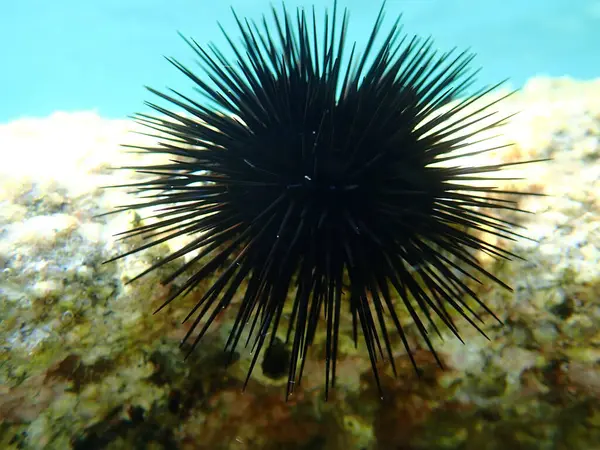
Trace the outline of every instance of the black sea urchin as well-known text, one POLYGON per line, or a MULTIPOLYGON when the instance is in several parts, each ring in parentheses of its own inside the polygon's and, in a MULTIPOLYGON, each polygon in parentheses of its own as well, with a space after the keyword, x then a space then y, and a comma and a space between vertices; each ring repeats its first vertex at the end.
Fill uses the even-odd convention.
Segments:
POLYGON ((133 147, 172 158, 168 164, 132 168, 154 178, 127 186, 147 194, 141 203, 119 207, 118 211, 161 206, 156 222, 123 233, 124 237, 141 236, 150 240, 119 258, 183 235, 194 235, 193 241, 161 260, 139 276, 195 251, 194 256, 163 281, 168 284, 190 269, 194 272, 170 295, 161 308, 210 277, 215 277, 185 320, 195 317, 184 343, 203 322, 191 346, 195 347, 221 310, 230 306, 236 292, 243 296, 225 349, 234 351, 245 329, 254 351, 249 377, 267 338, 267 348, 273 344, 280 323, 286 323, 290 353, 287 395, 301 378, 305 356, 319 326, 325 326, 326 392, 335 384, 340 315, 348 310, 354 322, 354 340, 360 327, 378 385, 376 359, 385 352, 393 364, 391 331, 397 333, 415 366, 402 317, 409 318, 440 365, 425 324, 437 332, 435 320, 459 336, 451 311, 481 331, 476 322, 482 320, 469 305, 470 301, 494 316, 466 282, 477 281, 476 274, 510 288, 478 264, 474 251, 505 259, 515 256, 481 237, 487 234, 510 239, 516 236, 509 221, 488 215, 485 210, 519 209, 506 197, 520 194, 472 184, 473 180, 495 180, 494 174, 509 164, 460 167, 453 160, 494 149, 468 149, 480 132, 499 126, 505 118, 491 121, 493 100, 472 112, 464 112, 494 88, 465 95, 475 75, 467 69, 473 56, 466 52, 437 54, 430 39, 405 38, 397 20, 380 44, 374 45, 384 17, 381 9, 363 53, 347 47, 347 11, 337 20, 336 6, 330 17, 326 12, 322 29, 303 8, 293 18, 283 6, 283 14, 274 9, 271 27, 263 16, 263 28, 234 14, 243 40, 236 45, 224 31, 235 57, 231 61, 212 45, 208 50, 194 41, 186 40, 199 58, 204 75, 200 77, 174 59, 168 60, 189 78, 205 99, 204 104, 175 91, 168 95, 149 88, 151 92, 184 111, 183 115, 149 102, 161 117, 138 114, 138 121, 159 133, 162 143, 155 147, 133 147))

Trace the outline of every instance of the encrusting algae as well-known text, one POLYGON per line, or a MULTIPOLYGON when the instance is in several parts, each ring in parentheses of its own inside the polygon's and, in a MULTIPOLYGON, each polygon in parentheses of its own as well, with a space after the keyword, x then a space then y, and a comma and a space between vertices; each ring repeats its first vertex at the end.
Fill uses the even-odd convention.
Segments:
POLYGON ((100 264, 124 246, 111 236, 142 219, 131 214, 94 218, 114 205, 127 202, 124 192, 102 190, 99 186, 127 181, 125 172, 111 173, 108 168, 137 157, 120 153, 119 144, 132 139, 130 122, 104 120, 91 113, 57 113, 45 119, 27 119, 0 126, 0 148, 10 148, 11 158, 3 162, 0 219, 3 231, 0 246, 0 340, 4 343, 0 366, 0 447, 8 449, 178 448, 183 449, 476 449, 592 449, 600 446, 600 296, 599 271, 600 227, 600 81, 580 82, 567 79, 534 79, 500 108, 522 111, 504 130, 515 145, 498 154, 512 160, 552 157, 553 162, 527 166, 527 179, 536 181, 532 188, 550 196, 523 200, 519 207, 533 212, 523 224, 538 243, 518 239, 509 248, 526 259, 485 267, 516 288, 514 294, 489 285, 478 286, 478 292, 506 325, 486 324, 490 342, 468 327, 461 328, 464 345, 447 333, 435 345, 447 369, 442 372, 426 349, 415 352, 423 375, 418 379, 404 351, 394 355, 399 376, 394 378, 387 362, 380 363, 384 400, 379 399, 364 348, 355 349, 350 338, 351 323, 344 324, 336 389, 327 403, 322 396, 323 344, 317 341, 307 363, 302 386, 286 404, 279 380, 268 377, 258 365, 245 393, 241 392, 251 355, 242 350, 229 365, 221 352, 233 317, 225 313, 205 341, 186 361, 179 343, 187 328, 179 324, 203 288, 152 316, 171 288, 159 286, 163 268, 138 283, 124 287, 123 283, 169 252, 167 245, 106 265, 100 264), (60 161, 61 170, 50 170, 47 154, 60 161))

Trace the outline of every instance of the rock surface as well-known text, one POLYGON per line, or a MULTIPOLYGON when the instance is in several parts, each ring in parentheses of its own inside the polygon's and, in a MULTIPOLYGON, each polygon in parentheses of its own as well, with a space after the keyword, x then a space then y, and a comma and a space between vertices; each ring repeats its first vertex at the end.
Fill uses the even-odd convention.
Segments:
MULTIPOLYGON (((139 129, 133 122, 104 120, 92 113, 56 113, 45 119, 25 119, 0 126, 0 147, 4 156, 0 170, 0 342, 0 448, 29 449, 159 448, 180 449, 506 449, 600 449, 600 80, 532 79, 521 92, 498 105, 501 114, 521 111, 502 131, 514 145, 485 157, 495 162, 547 158, 553 160, 514 168, 526 180, 512 183, 520 189, 546 193, 548 197, 523 197, 518 206, 532 212, 521 222, 531 240, 502 243, 526 259, 501 264, 488 260, 489 269, 516 289, 512 293, 490 285, 479 286, 479 293, 504 323, 503 327, 488 319, 484 327, 489 342, 468 326, 460 327, 465 345, 450 336, 435 343, 447 368, 442 372, 425 350, 416 354, 425 375, 418 379, 403 351, 395 355, 400 377, 394 379, 387 364, 382 364, 385 399, 378 398, 364 348, 354 349, 349 333, 342 333, 338 386, 333 399, 323 402, 323 361, 314 353, 307 365, 301 390, 286 404, 282 382, 257 369, 245 393, 240 393, 250 359, 243 352, 236 361, 226 364, 220 351, 226 338, 228 314, 187 361, 178 343, 188 329, 179 323, 198 297, 194 293, 152 316, 170 289, 159 284, 166 268, 128 286, 124 283, 170 250, 166 245, 106 265, 102 262, 131 246, 112 237, 143 219, 128 213, 97 216, 132 200, 123 189, 100 189, 132 180, 130 171, 110 171, 110 167, 136 164, 141 156, 124 152, 119 143, 152 141, 128 132, 139 129)), ((151 164, 153 158, 144 155, 142 163, 151 164)))

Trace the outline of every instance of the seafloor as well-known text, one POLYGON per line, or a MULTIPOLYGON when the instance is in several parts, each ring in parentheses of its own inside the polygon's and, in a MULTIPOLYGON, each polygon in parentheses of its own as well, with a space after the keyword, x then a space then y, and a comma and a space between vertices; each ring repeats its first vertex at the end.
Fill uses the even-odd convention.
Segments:
POLYGON ((516 217, 536 242, 524 239, 500 244, 526 258, 502 264, 481 258, 486 267, 515 288, 512 293, 487 283, 473 287, 504 322, 503 328, 488 317, 485 327, 489 342, 468 326, 461 327, 464 345, 451 336, 435 341, 447 370, 439 370, 425 349, 416 353, 424 374, 417 378, 401 345, 395 357, 400 376, 393 378, 388 364, 381 362, 384 399, 378 397, 364 346, 354 349, 347 322, 342 327, 338 387, 328 402, 323 399, 323 362, 318 338, 306 364, 304 382, 287 404, 284 399, 285 379, 273 379, 258 366, 244 394, 241 390, 250 359, 243 351, 234 363, 225 365, 222 350, 231 315, 224 314, 198 350, 186 361, 178 343, 188 328, 180 323, 199 294, 192 294, 156 315, 151 315, 170 289, 158 283, 166 268, 126 287, 124 283, 169 250, 166 245, 107 265, 101 262, 131 246, 112 237, 142 219, 130 214, 94 217, 132 199, 122 190, 103 190, 100 186, 128 182, 131 171, 109 171, 109 167, 135 163, 141 156, 122 152, 119 143, 152 140, 128 133, 136 127, 129 121, 104 120, 93 113, 56 113, 44 119, 24 119, 0 126, 0 342, 0 449, 298 449, 391 450, 444 449, 485 450, 600 449, 600 93, 600 80, 588 82, 536 78, 514 97, 499 104, 500 112, 521 111, 503 131, 513 147, 486 156, 496 162, 549 157, 552 161, 519 167, 519 174, 527 179, 517 187, 549 195, 521 200, 519 206, 533 213, 516 217))

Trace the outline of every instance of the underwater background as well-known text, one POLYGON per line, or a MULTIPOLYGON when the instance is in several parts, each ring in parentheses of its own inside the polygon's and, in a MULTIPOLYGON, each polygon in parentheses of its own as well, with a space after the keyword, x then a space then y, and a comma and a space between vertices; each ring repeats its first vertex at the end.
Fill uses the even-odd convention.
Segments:
MULTIPOLYGON (((56 110, 67 111, 94 110, 107 119, 125 117, 138 110, 145 97, 143 86, 180 86, 186 82, 161 56, 173 56, 178 59, 191 59, 188 49, 177 35, 178 31, 201 42, 213 41, 223 49, 226 56, 231 55, 219 30, 217 21, 226 29, 237 29, 229 8, 234 8, 241 17, 256 17, 281 2, 262 0, 236 0, 211 2, 204 0, 130 0, 126 1, 110 0, 99 2, 25 0, 17 2, 5 2, 0 20, 0 37, 6 44, 3 49, 0 85, 6 87, 0 107, 0 122, 22 117, 46 115, 56 110)), ((401 13, 406 33, 434 37, 437 45, 444 48, 470 49, 478 55, 475 64, 483 68, 479 82, 493 84, 507 78, 514 87, 520 87, 530 78, 537 75, 570 76, 579 79, 594 79, 599 73, 598 43, 600 39, 600 2, 591 0, 504 0, 395 0, 385 3, 388 22, 401 13)), ((349 7, 351 20, 350 39, 362 42, 367 38, 380 6, 379 1, 344 0, 339 7, 349 7)), ((303 2, 295 0, 285 2, 289 8, 317 6, 318 15, 330 1, 303 2)))
MULTIPOLYGON (((212 41, 233 58, 217 22, 236 40, 240 35, 229 8, 242 17, 257 19, 281 2, 245 0, 4 1, 0 10, 1 67, 0 86, 0 449, 186 449, 395 450, 456 449, 473 450, 532 449, 600 449, 600 0, 387 0, 384 30, 401 13, 404 33, 433 37, 436 49, 469 49, 478 55, 471 65, 482 68, 475 87, 509 80, 492 98, 518 87, 519 92, 496 106, 501 115, 519 113, 503 129, 501 139, 513 144, 482 161, 491 164, 548 158, 552 160, 518 169, 521 178, 506 185, 549 195, 520 200, 518 207, 533 212, 520 222, 529 238, 501 244, 525 259, 501 263, 481 255, 481 265, 514 288, 512 293, 484 283, 476 291, 504 323, 504 327, 488 319, 483 326, 489 341, 467 326, 460 330, 464 345, 448 332, 434 343, 447 369, 441 370, 422 344, 414 355, 424 372, 419 379, 402 347, 394 355, 398 377, 382 361, 381 380, 385 395, 380 399, 364 344, 354 348, 351 320, 342 321, 337 387, 327 402, 323 399, 324 357, 316 352, 308 356, 302 388, 285 401, 286 379, 259 362, 245 391, 241 392, 252 357, 242 351, 235 362, 226 364, 222 352, 234 316, 224 315, 189 359, 178 345, 188 329, 181 321, 207 287, 203 286, 153 316, 170 289, 160 284, 167 267, 129 286, 124 283, 188 240, 184 238, 105 265, 106 260, 131 248, 114 236, 141 224, 142 218, 133 212, 97 217, 131 200, 126 190, 105 190, 102 186, 130 183, 140 176, 110 168, 163 161, 158 157, 126 153, 120 144, 152 145, 154 138, 131 133, 143 130, 127 116, 148 110, 143 101, 152 99, 143 86, 171 87, 193 95, 190 83, 162 57, 170 55, 193 68, 194 56, 177 32, 202 44, 212 41)), ((350 9, 349 40, 364 45, 381 5, 379 1, 338 0, 338 7, 350 9)), ((333 1, 285 1, 287 9, 316 6, 318 19, 333 1)))

